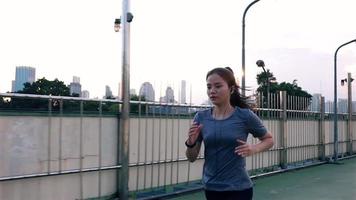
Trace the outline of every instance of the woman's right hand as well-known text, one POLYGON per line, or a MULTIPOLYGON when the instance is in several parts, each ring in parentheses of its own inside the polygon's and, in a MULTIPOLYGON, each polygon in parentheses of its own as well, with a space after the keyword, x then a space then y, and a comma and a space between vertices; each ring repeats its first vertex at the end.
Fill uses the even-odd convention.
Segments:
POLYGON ((200 124, 198 125, 195 121, 191 126, 189 130, 189 133, 187 143, 189 145, 194 145, 197 140, 200 134, 201 130, 203 126, 200 124))

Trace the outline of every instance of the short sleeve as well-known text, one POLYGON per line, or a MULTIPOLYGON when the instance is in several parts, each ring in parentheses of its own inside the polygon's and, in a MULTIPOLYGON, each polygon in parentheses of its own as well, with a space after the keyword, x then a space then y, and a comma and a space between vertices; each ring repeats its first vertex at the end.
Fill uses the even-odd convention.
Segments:
POLYGON ((263 137, 267 132, 267 130, 260 118, 254 113, 253 113, 250 109, 248 113, 247 124, 247 130, 255 137, 263 137))
MULTIPOLYGON (((201 118, 201 114, 200 116, 199 112, 197 112, 194 117, 193 122, 198 123, 196 124, 200 124, 202 120, 201 118)), ((202 138, 202 133, 200 133, 200 135, 197 140, 197 142, 202 143, 203 137, 202 138)))

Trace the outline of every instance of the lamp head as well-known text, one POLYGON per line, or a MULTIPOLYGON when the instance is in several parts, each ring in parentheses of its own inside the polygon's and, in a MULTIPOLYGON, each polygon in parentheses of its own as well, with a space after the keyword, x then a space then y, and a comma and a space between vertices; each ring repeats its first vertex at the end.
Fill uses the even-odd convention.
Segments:
POLYGON ((119 17, 119 19, 115 19, 114 26, 114 28, 115 32, 119 32, 120 28, 121 20, 119 17))
POLYGON ((265 65, 263 60, 257 60, 256 63, 257 66, 260 67, 264 67, 265 65))

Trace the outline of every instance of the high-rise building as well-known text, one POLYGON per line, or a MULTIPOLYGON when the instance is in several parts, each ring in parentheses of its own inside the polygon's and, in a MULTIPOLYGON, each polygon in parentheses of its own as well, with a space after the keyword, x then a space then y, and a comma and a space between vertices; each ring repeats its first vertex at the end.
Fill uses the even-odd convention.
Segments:
POLYGON ((338 113, 347 113, 348 111, 348 103, 347 99, 338 99, 338 103, 337 104, 338 108, 337 112, 338 110, 338 113))
POLYGON ((174 103, 175 99, 174 98, 174 91, 171 87, 167 87, 166 92, 166 102, 169 103, 174 103))
POLYGON ((90 97, 89 92, 88 90, 83 90, 81 93, 81 97, 85 98, 89 98, 90 97))
POLYGON ((320 112, 320 108, 321 100, 322 95, 318 93, 314 94, 313 94, 312 98, 311 107, 311 111, 313 111, 320 112))
POLYGON ((35 82, 36 76, 36 72, 35 68, 26 66, 17 66, 16 68, 15 79, 12 90, 12 92, 16 92, 22 90, 24 87, 24 83, 31 83, 35 82))
POLYGON ((70 94, 74 96, 80 96, 81 94, 81 89, 80 78, 76 76, 73 76, 73 82, 71 82, 69 86, 70 88, 70 94))
POLYGON ((15 92, 15 82, 16 84, 15 80, 12 80, 12 84, 10 85, 12 85, 11 90, 11 92, 15 92))
POLYGON ((122 99, 122 90, 121 85, 122 87, 121 82, 119 82, 118 85, 118 92, 117 99, 120 100, 122 99))
POLYGON ((105 87, 105 98, 109 99, 113 98, 113 94, 111 89, 107 84, 105 87))
POLYGON ((160 98, 160 101, 164 103, 173 103, 175 102, 174 95, 174 91, 171 87, 167 87, 166 91, 165 96, 160 98))
POLYGON ((147 82, 144 82, 141 86, 139 93, 140 96, 144 96, 146 101, 155 101, 155 92, 151 83, 147 82))
POLYGON ((180 102, 182 104, 186 104, 186 82, 187 81, 183 80, 181 82, 181 87, 180 102))
POLYGON ((326 113, 330 113, 334 112, 334 105, 333 101, 326 101, 325 104, 325 111, 326 113))

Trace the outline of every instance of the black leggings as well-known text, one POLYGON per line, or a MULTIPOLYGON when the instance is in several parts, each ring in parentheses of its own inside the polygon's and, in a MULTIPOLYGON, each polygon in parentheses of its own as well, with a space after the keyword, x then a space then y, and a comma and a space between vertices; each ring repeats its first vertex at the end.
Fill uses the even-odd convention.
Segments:
POLYGON ((253 194, 253 188, 250 188, 245 190, 239 191, 215 191, 205 190, 205 195, 207 200, 252 200, 253 194))

